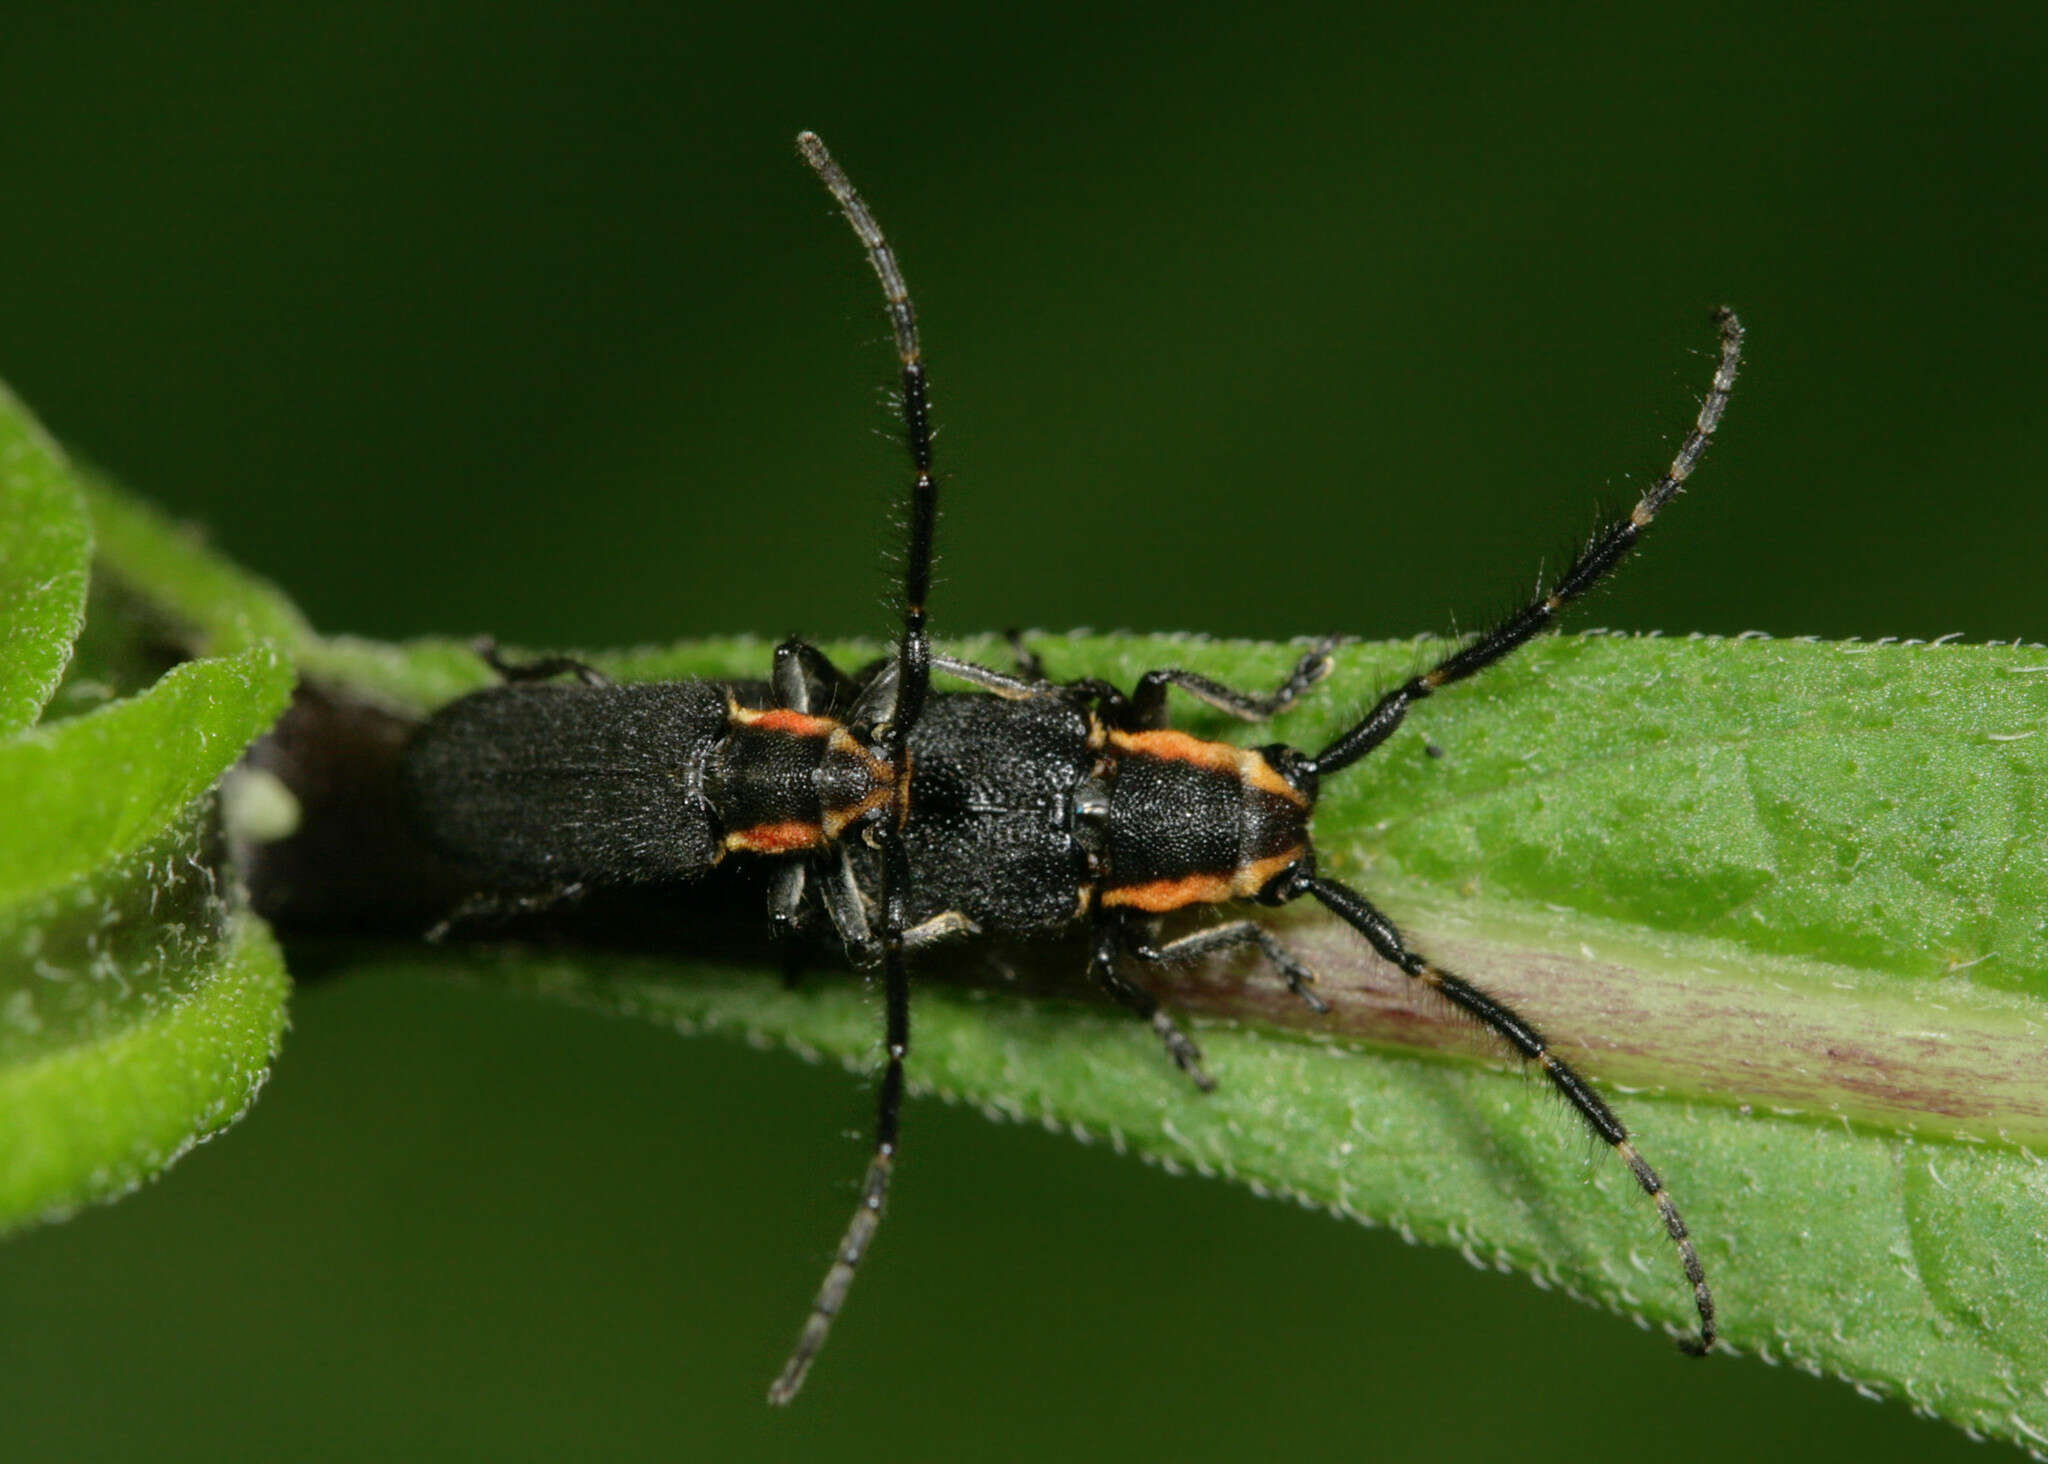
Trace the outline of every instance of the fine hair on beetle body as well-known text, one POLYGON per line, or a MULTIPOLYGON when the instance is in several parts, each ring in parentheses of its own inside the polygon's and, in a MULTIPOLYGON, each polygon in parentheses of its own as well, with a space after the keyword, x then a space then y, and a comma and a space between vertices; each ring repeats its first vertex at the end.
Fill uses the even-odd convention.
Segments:
POLYGON ((1389 741, 1418 703, 1514 654, 1620 563, 1692 474, 1720 422, 1739 367, 1744 330, 1731 310, 1716 312, 1720 349, 1710 386, 1674 458, 1625 514, 1599 528, 1554 583, 1379 698, 1321 749, 1205 740, 1170 726, 1172 692, 1248 723, 1265 723, 1309 695, 1335 665, 1336 637, 1315 643, 1272 691, 1249 693, 1180 667, 1151 669, 1127 689, 1093 678, 1056 683, 1023 644, 1010 670, 935 654, 926 627, 938 498, 925 362, 909 289, 878 223, 822 142, 807 131, 797 145, 854 230, 881 285, 900 369, 899 411, 911 468, 898 635, 889 656, 851 675, 799 639, 777 646, 766 679, 619 683, 568 657, 513 664, 479 644, 502 682, 449 704, 419 728, 401 760, 402 792, 415 827, 463 870, 473 894, 450 918, 544 904, 590 889, 694 879, 733 856, 767 863, 769 922, 781 933, 819 926, 882 979, 884 1047, 872 1151, 854 1212, 769 1400, 788 1404, 800 1390, 878 1229, 895 1167, 910 1034, 910 957, 962 941, 1084 935, 1091 980, 1156 1032, 1168 1055, 1202 1091, 1214 1086, 1197 1045, 1136 972, 1230 949, 1252 949, 1312 1012, 1325 1012, 1313 970, 1255 918, 1230 918, 1166 940, 1162 918, 1225 903, 1269 907, 1313 899, 1387 962, 1473 1020, 1537 1069, 1595 1136, 1615 1150, 1658 1214, 1691 1291, 1698 1324, 1686 1350, 1706 1353, 1718 1334, 1714 1298, 1679 1208, 1612 1108, 1518 1011, 1420 952, 1365 894, 1319 868, 1311 824, 1322 787, 1389 741))

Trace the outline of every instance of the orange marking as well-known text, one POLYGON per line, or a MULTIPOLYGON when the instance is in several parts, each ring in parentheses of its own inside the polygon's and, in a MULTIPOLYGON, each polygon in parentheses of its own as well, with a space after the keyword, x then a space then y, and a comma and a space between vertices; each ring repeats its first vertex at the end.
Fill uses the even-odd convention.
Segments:
POLYGON ((1110 733, 1111 744, 1122 752, 1151 756, 1164 760, 1187 762, 1205 770, 1237 776, 1239 772, 1243 750, 1230 744, 1204 740, 1176 730, 1155 730, 1131 733, 1115 732, 1110 733))
POLYGON ((734 722, 771 731, 785 732, 796 736, 821 738, 830 736, 841 725, 832 719, 781 708, 756 711, 735 704, 731 704, 729 715, 734 722))
POLYGON ((1160 914, 1191 905, 1252 898, 1272 880, 1305 855, 1305 847, 1297 846, 1289 851, 1242 866, 1226 874, 1199 874, 1104 890, 1099 899, 1104 907, 1119 906, 1160 914))
POLYGON ((759 825, 729 833, 724 842, 728 849, 769 854, 783 854, 822 847, 826 841, 825 830, 817 823, 792 820, 759 825))
POLYGON ((833 729, 828 740, 828 748, 830 752, 856 759, 872 781, 879 785, 890 785, 894 780, 890 764, 881 756, 871 751, 841 725, 833 724, 833 729))
POLYGON ((849 732, 836 724, 827 744, 828 755, 852 759, 866 776, 868 790, 846 803, 824 810, 823 832, 827 841, 836 841, 848 826, 891 801, 899 785, 890 764, 883 758, 871 751, 849 732))
POLYGON ((1259 791, 1281 797, 1304 809, 1309 806, 1307 798, 1275 770, 1262 754, 1251 750, 1244 750, 1240 776, 1247 786, 1259 791))
POLYGON ((1233 893, 1237 898, 1250 899, 1290 865, 1299 861, 1306 852, 1301 845, 1280 854, 1241 866, 1232 877, 1233 893))
POLYGON ((1195 875, 1183 878, 1155 881, 1143 884, 1106 890, 1101 896, 1101 904, 1106 907, 1126 907, 1154 913, 1163 913, 1199 903, 1220 903, 1233 897, 1232 879, 1227 876, 1195 875))
POLYGON ((1188 763, 1204 770, 1236 778, 1250 788, 1286 799, 1305 808, 1308 801, 1272 767, 1261 753, 1227 743, 1204 740, 1173 729, 1130 733, 1110 732, 1110 744, 1120 752, 1188 763))
POLYGON ((821 832, 826 841, 836 841, 849 825, 891 801, 892 789, 884 785, 855 802, 826 810, 821 832))

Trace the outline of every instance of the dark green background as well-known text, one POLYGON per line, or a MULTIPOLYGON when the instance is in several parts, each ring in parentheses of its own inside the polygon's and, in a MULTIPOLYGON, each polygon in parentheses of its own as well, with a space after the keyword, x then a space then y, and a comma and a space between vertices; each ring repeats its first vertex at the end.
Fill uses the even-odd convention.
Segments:
MULTIPOLYGON (((663 15, 418 3, 324 17, 282 6, 0 16, 0 371, 61 435, 285 586, 325 629, 609 645, 723 631, 885 632, 889 505, 903 478, 879 392, 891 378, 873 282, 789 141, 805 125, 832 141, 899 244, 927 328, 948 478, 940 630, 1020 625, 1380 636, 1469 624, 1506 605, 1669 452, 1708 376, 1713 305, 1742 307, 1753 350, 1722 444, 1630 574, 1578 623, 1780 634, 2043 637, 2043 23, 1876 5, 1787 20, 1779 7, 1176 10, 1148 20, 1045 4, 1002 20, 959 6, 706 9, 663 15)), ((1832 1384, 1730 1358, 1688 1366, 1659 1338, 1444 1254, 925 1103, 913 1106, 899 1202, 853 1308, 800 1407, 774 1416, 759 1402, 850 1202, 869 1096, 840 1072, 469 991, 367 979, 303 991, 278 1075, 249 1120, 145 1194, 0 1249, 0 1448, 10 1457, 1252 1458, 1982 1459, 1960 1436, 1832 1384)))

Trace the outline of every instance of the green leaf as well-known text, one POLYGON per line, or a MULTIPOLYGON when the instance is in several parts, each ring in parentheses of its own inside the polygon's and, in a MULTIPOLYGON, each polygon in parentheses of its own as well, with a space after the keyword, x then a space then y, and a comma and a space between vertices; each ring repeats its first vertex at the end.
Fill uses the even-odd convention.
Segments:
MULTIPOLYGON (((2048 1139, 2048 857, 2040 813, 2048 787, 2048 653, 2032 648, 1590 637, 1546 639, 1485 678, 1430 700, 1376 755, 1326 786, 1316 825, 1323 869, 1370 891, 1423 950, 1514 1003, 1609 1091, 1692 1223, 1733 1346, 1899 1396, 1970 1429, 2036 1446, 2048 1437, 2048 1245, 2048 1171, 2034 1154, 2048 1139)), ((1172 1071, 1147 1033, 1091 1002, 1020 995, 1078 959, 1066 948, 1023 959, 1026 980, 990 975, 977 949, 923 960, 911 1068, 916 1085, 1000 1115, 1098 1135, 1158 1162, 1227 1176, 1509 1267, 1623 1313, 1683 1330, 1690 1300, 1649 1204, 1552 1096, 1318 911, 1294 906, 1274 922, 1318 966, 1333 1013, 1315 1018, 1254 960, 1227 961, 1154 976, 1154 987, 1194 1020, 1222 1090, 1203 1099, 1172 1071)), ((673 961, 504 950, 447 954, 431 964, 675 1026, 774 1042, 863 1066, 874 1060, 879 1021, 847 984, 819 979, 791 992, 773 974, 689 972, 673 961)), ((1434 654, 1421 642, 1344 647, 1339 674, 1269 733, 1181 707, 1176 722, 1200 733, 1317 747, 1383 687, 1434 654)), ((1237 685, 1273 685, 1298 650, 1192 641, 1101 638, 1038 642, 1055 678, 1184 664, 1237 685)), ((310 658, 344 680, 359 672, 390 699, 425 709, 488 676, 447 643, 405 650, 328 646, 310 658)), ((597 659, 618 675, 763 674, 766 643, 725 642, 597 659)), ((988 643, 951 649, 999 662, 988 643)))
POLYGON ((88 492, 27 413, 0 388, 0 1116, 0 1232, 131 1188, 242 1112, 261 1082, 282 1030, 286 979, 269 932, 226 891, 211 790, 289 700, 294 675, 279 647, 309 634, 287 604, 115 491, 93 483, 88 492), (167 645, 222 653, 159 673, 167 645), (66 696, 42 725, 33 725, 63 679, 66 696), (110 702, 118 686, 147 686, 138 696, 110 702), (88 588, 88 558, 100 572, 88 588))
POLYGON ((5 387, 0 385, 0 735, 31 725, 56 689, 83 620, 92 537, 82 502, 63 456, 5 387))
POLYGON ((82 1204, 125 1193, 240 1116, 259 1089, 282 1035, 288 986, 280 953, 262 922, 232 908, 203 859, 205 819, 194 815, 143 849, 63 889, 0 913, 0 1150, 0 1232, 61 1216, 82 1204))
POLYGON ((240 1115, 260 1085, 283 1030, 287 984, 280 956, 265 927, 225 893, 210 789, 284 707, 293 679, 277 651, 260 643, 232 656, 178 665, 145 693, 0 743, 0 940, 0 1232, 125 1192, 240 1115))
POLYGON ((259 644, 232 656, 178 665, 148 692, 69 720, 39 728, 0 746, 0 806, 10 813, 0 824, 0 905, 64 884, 133 851, 163 830, 235 762, 245 747, 273 723, 291 693, 292 670, 268 644, 259 644))

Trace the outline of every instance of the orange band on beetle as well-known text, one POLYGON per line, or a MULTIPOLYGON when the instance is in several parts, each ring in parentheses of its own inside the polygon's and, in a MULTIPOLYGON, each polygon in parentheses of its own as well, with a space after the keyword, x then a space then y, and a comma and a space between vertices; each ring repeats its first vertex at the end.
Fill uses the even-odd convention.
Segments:
POLYGON ((1235 778, 1250 788, 1287 799, 1306 809, 1309 801, 1270 765, 1261 752, 1232 744, 1198 738, 1184 732, 1164 729, 1138 732, 1110 732, 1110 743, 1118 752, 1186 763, 1211 772, 1235 778))
POLYGON ((1153 913, 1164 913, 1198 904, 1222 903, 1232 899, 1251 899, 1271 881, 1304 856, 1305 848, 1297 847, 1283 853, 1243 865, 1225 874, 1199 874, 1107 889, 1101 893, 1100 902, 1105 907, 1122 907, 1153 913))
POLYGON ((1123 907, 1154 913, 1163 913, 1196 904, 1223 902, 1233 897, 1232 882, 1228 876, 1197 875, 1176 879, 1154 881, 1142 884, 1105 890, 1099 899, 1104 907, 1123 907))
POLYGON ((826 841, 825 831, 819 823, 793 820, 758 825, 729 833, 724 842, 728 849, 767 854, 783 854, 824 847, 826 841))
POLYGON ((784 708, 761 710, 746 709, 733 702, 730 707, 730 717, 734 722, 752 727, 804 737, 824 738, 839 730, 841 724, 831 718, 816 716, 784 708))

